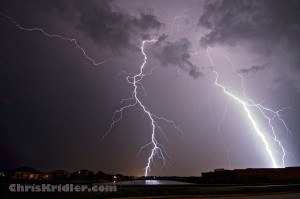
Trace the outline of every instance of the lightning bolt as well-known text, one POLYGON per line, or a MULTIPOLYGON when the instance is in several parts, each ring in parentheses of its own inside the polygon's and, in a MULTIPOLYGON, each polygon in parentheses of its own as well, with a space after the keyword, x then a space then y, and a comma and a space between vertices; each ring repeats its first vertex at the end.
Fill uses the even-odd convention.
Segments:
MULTIPOLYGON (((284 147, 276 135, 275 129, 272 124, 272 120, 276 117, 279 119, 286 129, 286 131, 291 133, 281 116, 280 113, 281 112, 291 107, 280 109, 282 110, 275 111, 260 104, 256 103, 251 99, 246 96, 245 92, 245 88, 244 84, 243 77, 240 75, 242 82, 243 93, 244 97, 247 101, 244 100, 228 91, 228 89, 223 85, 219 82, 219 74, 214 68, 214 63, 212 58, 208 50, 206 51, 207 55, 207 56, 211 63, 212 70, 216 77, 214 83, 217 87, 221 88, 223 92, 233 100, 242 106, 249 120, 252 125, 254 130, 264 145, 266 151, 272 164, 272 167, 276 168, 280 167, 276 160, 275 156, 268 141, 266 136, 264 134, 250 110, 249 107, 253 107, 258 109, 261 113, 262 115, 267 121, 273 135, 273 138, 280 148, 282 152, 281 165, 281 167, 285 167, 285 163, 284 161, 286 153, 286 151, 284 147), (272 114, 272 118, 267 115, 266 112, 268 112, 272 114)), ((233 63, 229 60, 231 64, 233 63)))
MULTIPOLYGON (((145 170, 145 176, 148 176, 152 162, 154 161, 155 155, 163 160, 163 166, 167 166, 168 161, 166 157, 170 157, 166 152, 162 144, 157 141, 156 135, 157 131, 162 133, 165 137, 167 139, 166 135, 161 127, 159 126, 158 121, 163 121, 168 123, 178 131, 181 133, 183 133, 180 129, 174 122, 163 117, 160 117, 150 112, 150 111, 141 101, 138 96, 138 89, 141 88, 146 95, 146 92, 141 82, 144 77, 153 73, 144 74, 144 69, 147 62, 147 56, 144 50, 145 45, 148 43, 154 43, 158 40, 153 39, 151 40, 143 40, 141 47, 141 52, 144 57, 143 63, 141 64, 139 73, 135 74, 129 74, 125 72, 120 72, 128 75, 126 79, 128 83, 132 85, 134 89, 131 98, 121 100, 121 104, 127 101, 135 101, 128 105, 122 107, 114 112, 112 122, 108 131, 104 135, 101 140, 103 140, 108 133, 112 131, 113 126, 122 119, 124 110, 138 105, 142 108, 143 112, 147 115, 151 123, 152 128, 151 135, 151 142, 150 142, 142 147, 139 152, 148 146, 152 146, 151 152, 146 165, 145 170)), ((80 45, 76 39, 72 38, 65 37, 57 34, 51 34, 47 32, 41 27, 29 28, 23 27, 12 18, 0 12, 1 17, 22 31, 31 32, 38 32, 45 36, 49 38, 56 38, 73 43, 82 53, 84 57, 88 60, 95 66, 97 66, 106 63, 109 59, 99 62, 95 61, 94 59, 87 55, 86 50, 80 45)), ((179 19, 185 16, 180 16, 179 19)))
POLYGON ((132 101, 132 103, 126 105, 115 111, 112 118, 112 122, 109 129, 102 137, 101 141, 111 132, 116 123, 123 119, 123 113, 126 109, 131 108, 135 106, 139 106, 148 118, 151 124, 151 141, 145 145, 141 147, 141 148, 138 154, 147 147, 152 146, 151 152, 147 160, 146 165, 144 169, 145 171, 144 176, 148 176, 151 170, 151 165, 153 162, 155 157, 162 159, 163 165, 162 167, 167 166, 168 162, 166 157, 170 157, 166 152, 162 144, 157 141, 157 132, 161 132, 162 134, 166 136, 162 128, 159 126, 158 121, 163 121, 168 123, 178 131, 181 133, 183 133, 179 128, 174 122, 163 117, 160 117, 150 112, 150 110, 143 104, 138 95, 138 88, 142 88, 145 92, 141 82, 145 76, 150 75, 144 73, 144 69, 148 59, 146 54, 144 50, 146 44, 154 43, 158 41, 154 39, 150 40, 144 40, 141 45, 140 50, 144 58, 143 62, 140 66, 139 71, 140 72, 136 74, 123 72, 120 72, 128 75, 126 78, 127 82, 133 86, 132 98, 122 99, 121 102, 122 103, 126 101, 132 101))
POLYGON ((45 36, 49 38, 58 38, 58 39, 70 42, 72 42, 75 46, 77 48, 81 51, 84 57, 88 60, 95 66, 97 66, 105 63, 110 59, 106 59, 100 62, 97 62, 89 56, 87 54, 85 49, 81 46, 79 44, 76 39, 72 38, 64 37, 60 35, 47 33, 45 30, 39 27, 35 28, 26 28, 22 26, 18 23, 12 18, 2 13, 0 13, 0 16, 12 24, 19 29, 24 31, 31 32, 39 32, 43 34, 45 36))
POLYGON ((224 146, 226 153, 228 165, 231 170, 231 164, 229 150, 227 146, 223 137, 223 134, 221 132, 221 127, 224 120, 227 114, 228 106, 231 102, 231 99, 226 103, 225 107, 224 112, 219 123, 219 134, 221 138, 223 146, 224 146))
MULTIPOLYGON (((281 116, 280 113, 288 109, 293 108, 291 107, 286 107, 281 109, 277 111, 275 111, 262 105, 258 103, 256 103, 246 95, 246 89, 244 85, 244 79, 242 75, 240 74, 239 74, 242 84, 243 94, 246 99, 252 103, 253 104, 249 106, 253 106, 259 109, 259 110, 263 116, 267 121, 273 135, 273 138, 280 148, 282 152, 282 156, 281 160, 282 164, 282 167, 285 167, 285 157, 287 152, 281 142, 277 137, 275 129, 272 124, 272 121, 276 118, 278 119, 285 128, 287 133, 290 133, 288 134, 292 135, 292 133, 290 129, 288 127, 286 123, 281 116), (270 117, 265 113, 268 112, 273 117, 270 117)), ((233 70, 233 64, 231 60, 228 57, 223 55, 223 57, 225 57, 231 65, 231 66, 233 70)))

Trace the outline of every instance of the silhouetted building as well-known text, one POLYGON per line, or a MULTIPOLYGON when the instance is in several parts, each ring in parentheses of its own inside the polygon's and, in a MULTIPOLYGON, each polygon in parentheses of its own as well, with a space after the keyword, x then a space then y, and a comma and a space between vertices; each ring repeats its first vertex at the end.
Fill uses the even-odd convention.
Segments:
POLYGON ((51 179, 58 180, 64 180, 69 179, 71 174, 68 172, 64 170, 54 170, 56 171, 51 171, 49 174, 49 175, 48 179, 51 180, 51 179))
POLYGON ((288 167, 284 168, 276 168, 278 169, 270 168, 255 168, 239 169, 233 170, 217 169, 212 172, 206 172, 202 173, 202 178, 205 182, 216 183, 251 183, 282 182, 300 182, 300 167, 288 167))
POLYGON ((84 169, 82 170, 81 170, 74 172, 70 175, 70 178, 76 180, 91 180, 96 178, 95 174, 91 171, 84 169))

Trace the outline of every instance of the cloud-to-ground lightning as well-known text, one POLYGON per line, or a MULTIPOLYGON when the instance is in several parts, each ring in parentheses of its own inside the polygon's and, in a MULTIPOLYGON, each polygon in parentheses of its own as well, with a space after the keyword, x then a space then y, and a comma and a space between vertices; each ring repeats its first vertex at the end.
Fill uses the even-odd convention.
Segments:
POLYGON ((142 63, 139 68, 139 73, 135 74, 131 73, 131 74, 124 72, 122 72, 128 75, 126 78, 127 82, 133 86, 133 92, 131 98, 123 99, 121 101, 122 104, 125 101, 132 101, 132 103, 126 105, 115 111, 112 118, 112 122, 108 131, 102 137, 101 141, 111 132, 114 125, 122 119, 124 110, 138 105, 147 116, 150 121, 151 125, 151 141, 142 147, 139 152, 145 148, 150 146, 152 147, 151 152, 148 158, 146 163, 144 175, 148 176, 151 170, 151 164, 153 163, 155 156, 163 160, 163 166, 167 166, 168 161, 166 156, 170 157, 166 152, 162 144, 157 141, 157 132, 160 132, 165 135, 164 131, 159 125, 157 121, 159 120, 164 121, 168 123, 174 127, 178 132, 183 133, 179 128, 174 122, 163 117, 160 117, 152 113, 142 102, 138 95, 138 89, 140 88, 145 91, 142 85, 141 80, 148 75, 144 73, 144 69, 148 59, 144 49, 147 43, 154 43, 158 40, 153 39, 151 40, 144 40, 140 48, 142 54, 144 58, 142 63))
MULTIPOLYGON (((281 116, 281 114, 280 113, 285 110, 290 108, 292 107, 286 107, 276 111, 273 110, 256 102, 248 97, 247 97, 246 93, 246 89, 244 85, 244 79, 242 75, 240 73, 239 76, 241 80, 241 86, 243 90, 243 96, 252 104, 249 106, 253 106, 259 110, 263 116, 268 122, 269 127, 273 135, 273 138, 280 148, 282 152, 282 157, 281 159, 282 163, 282 167, 286 166, 285 165, 285 157, 287 152, 281 142, 277 137, 275 129, 273 125, 272 126, 272 121, 276 118, 278 119, 285 128, 287 133, 288 132, 291 136, 292 134, 292 133, 290 129, 288 127, 286 123, 281 116), (270 118, 266 113, 266 112, 272 115, 271 116, 270 118)), ((233 70, 233 64, 229 57, 223 55, 231 65, 231 66, 233 70)))
MULTIPOLYGON (((174 122, 163 117, 160 117, 150 112, 150 110, 143 104, 138 96, 138 89, 142 89, 146 93, 145 89, 141 83, 142 79, 149 74, 144 73, 144 69, 147 62, 147 56, 144 50, 145 45, 148 43, 154 43, 158 40, 153 39, 151 40, 143 40, 141 47, 141 52, 144 58, 143 62, 140 67, 139 73, 135 74, 129 74, 125 72, 128 76, 126 78, 127 82, 133 86, 134 88, 131 98, 126 99, 122 99, 121 103, 124 103, 126 101, 134 101, 134 102, 119 109, 114 112, 113 117, 113 121, 110 126, 109 130, 105 133, 101 140, 110 132, 115 124, 122 119, 123 111, 128 108, 138 105, 142 108, 143 112, 147 115, 151 123, 152 128, 151 135, 151 141, 147 144, 142 147, 140 151, 147 147, 152 146, 151 152, 147 160, 147 163, 145 169, 145 176, 148 176, 151 168, 151 165, 154 160, 155 156, 163 160, 163 166, 167 166, 168 161, 166 156, 169 156, 164 149, 163 145, 158 142, 156 137, 156 133, 160 132, 167 138, 162 128, 159 126, 158 121, 163 121, 168 123, 178 131, 181 133, 183 133, 179 128, 174 122)), ((95 61, 94 59, 87 55, 86 50, 80 45, 76 39, 72 38, 65 37, 57 34, 51 34, 47 32, 41 27, 29 28, 24 27, 18 23, 12 18, 0 12, 0 16, 7 21, 19 29, 28 32, 38 32, 45 36, 49 38, 57 38, 65 41, 72 42, 82 53, 84 57, 88 60, 95 66, 97 66, 106 63, 109 59, 99 62, 95 61)), ((183 15, 178 18, 184 17, 183 15)))
POLYGON ((31 32, 39 32, 46 36, 50 38, 57 38, 66 41, 74 43, 76 48, 77 48, 81 51, 85 58, 89 60, 94 66, 97 66, 105 63, 110 59, 106 59, 100 62, 95 61, 94 59, 87 55, 86 51, 83 47, 79 45, 78 41, 76 39, 72 38, 65 37, 57 34, 51 34, 47 33, 44 29, 39 27, 31 28, 26 28, 22 26, 18 23, 12 18, 2 13, 0 13, 0 16, 12 24, 19 29, 24 31, 31 32))
MULTIPOLYGON (((240 74, 242 81, 241 85, 243 90, 243 95, 244 99, 235 95, 231 92, 223 85, 219 81, 219 73, 215 69, 213 60, 208 50, 206 52, 211 64, 212 70, 216 77, 214 83, 217 87, 221 88, 223 92, 233 100, 242 106, 246 114, 256 133, 264 145, 266 151, 268 155, 272 165, 272 167, 276 168, 280 167, 284 167, 285 165, 284 159, 286 154, 286 151, 279 139, 277 138, 275 130, 272 124, 273 118, 277 117, 281 122, 289 133, 290 131, 286 124, 280 115, 280 112, 286 109, 286 108, 276 111, 273 110, 255 102, 255 101, 246 96, 245 92, 245 88, 243 78, 240 74), (260 111, 262 115, 267 121, 273 136, 274 141, 277 143, 281 150, 282 154, 281 161, 281 165, 279 165, 277 160, 271 147, 271 145, 268 141, 267 136, 261 129, 261 128, 250 110, 250 106, 256 108, 260 111), (265 112, 268 112, 272 114, 272 118, 268 116, 265 112)), ((233 63, 229 60, 231 64, 233 63)))

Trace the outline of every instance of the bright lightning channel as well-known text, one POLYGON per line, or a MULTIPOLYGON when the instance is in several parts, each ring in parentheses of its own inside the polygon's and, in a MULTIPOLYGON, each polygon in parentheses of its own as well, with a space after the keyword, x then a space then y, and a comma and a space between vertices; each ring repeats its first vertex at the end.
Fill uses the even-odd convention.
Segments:
MULTIPOLYGON (((245 89, 243 81, 243 78, 240 74, 240 76, 242 80, 242 85, 244 97, 249 101, 252 103, 250 104, 235 95, 228 91, 224 85, 220 84, 218 80, 219 76, 218 72, 214 69, 214 63, 212 58, 208 50, 206 51, 207 55, 207 56, 211 63, 212 70, 216 77, 215 80, 214 84, 222 89, 222 91, 232 99, 238 103, 242 105, 245 112, 256 133, 259 137, 264 145, 266 151, 274 168, 283 167, 285 167, 285 163, 284 161, 286 153, 286 151, 280 141, 277 137, 273 126, 271 121, 276 117, 279 119, 286 129, 287 132, 291 133, 291 132, 288 128, 284 120, 283 120, 280 115, 280 111, 281 112, 288 108, 284 108, 278 111, 275 111, 271 109, 265 107, 260 104, 255 103, 252 99, 248 98, 245 94, 245 89), (249 107, 254 107, 258 109, 261 113, 263 117, 265 117, 272 132, 273 136, 273 138, 275 141, 279 146, 283 154, 281 160, 281 167, 277 162, 275 156, 272 151, 269 143, 266 137, 260 128, 250 110, 249 111, 249 107), (271 118, 264 112, 270 112, 273 116, 273 118, 271 118)), ((231 64, 232 64, 230 60, 229 60, 231 64)))
POLYGON ((78 44, 77 40, 73 38, 64 37, 60 35, 54 34, 50 34, 48 33, 43 29, 39 27, 35 28, 26 28, 22 26, 18 23, 12 18, 2 13, 0 13, 0 17, 1 16, 9 22, 21 30, 29 32, 39 32, 46 36, 50 38, 57 38, 66 41, 74 43, 76 47, 77 48, 83 53, 84 57, 90 61, 94 66, 97 66, 105 63, 110 59, 106 59, 100 62, 96 62, 95 60, 88 56, 84 48, 78 44))
POLYGON ((151 164, 153 163, 155 156, 162 159, 163 165, 162 167, 166 167, 168 162, 166 157, 170 157, 166 152, 162 144, 160 144, 157 140, 156 132, 158 131, 165 135, 162 129, 156 120, 160 120, 168 123, 178 131, 178 132, 183 133, 179 128, 174 122, 163 117, 160 117, 150 112, 150 110, 143 104, 138 95, 138 88, 142 88, 145 91, 142 85, 141 80, 148 75, 144 73, 144 69, 148 59, 146 54, 144 50, 146 44, 154 43, 158 40, 153 39, 151 40, 144 40, 140 48, 142 54, 144 58, 142 63, 139 69, 139 73, 135 74, 129 74, 125 72, 121 72, 128 75, 126 78, 127 82, 133 86, 133 90, 132 97, 127 99, 122 99, 121 102, 122 103, 125 101, 134 101, 130 104, 126 105, 115 111, 112 118, 112 122, 108 131, 102 137, 101 141, 109 134, 116 123, 120 121, 123 117, 123 112, 124 110, 138 105, 143 111, 147 116, 150 121, 151 125, 151 141, 142 147, 141 148, 138 154, 145 148, 149 146, 152 146, 151 152, 147 160, 146 165, 144 169, 145 171, 143 175, 148 176, 151 170, 151 164))
MULTIPOLYGON (((164 149, 163 145, 158 142, 156 138, 156 132, 158 131, 166 136, 162 129, 157 122, 157 120, 164 121, 168 123, 178 131, 182 134, 183 133, 179 128, 174 122, 163 117, 157 116, 151 113, 149 109, 142 103, 138 97, 138 87, 145 91, 141 83, 142 79, 149 74, 145 74, 143 70, 147 62, 147 56, 144 50, 145 45, 148 43, 154 43, 158 40, 153 39, 151 40, 143 40, 141 47, 141 51, 144 57, 143 63, 140 67, 140 72, 137 74, 127 74, 125 71, 124 73, 128 75, 126 79, 129 84, 133 85, 134 89, 133 93, 131 98, 127 99, 122 99, 122 103, 126 101, 134 100, 135 102, 119 109, 114 112, 113 117, 113 121, 111 124, 109 129, 102 138, 101 141, 110 132, 115 124, 122 119, 123 110, 134 106, 138 104, 146 114, 150 120, 152 127, 151 142, 145 145, 140 149, 139 153, 145 148, 152 145, 152 149, 145 168, 145 176, 148 176, 151 168, 151 163, 154 161, 155 155, 163 160, 163 166, 167 166, 168 161, 165 156, 169 156, 164 149)), ((100 62, 96 62, 94 59, 87 55, 86 50, 81 46, 79 44, 76 39, 72 38, 65 37, 57 34, 53 34, 47 33, 44 29, 39 27, 33 28, 26 28, 22 26, 18 23, 12 18, 0 12, 0 16, 21 30, 29 32, 39 32, 46 36, 50 38, 57 38, 66 41, 74 43, 76 47, 83 53, 84 57, 88 60, 95 66, 97 66, 105 63, 110 59, 106 59, 100 62)))

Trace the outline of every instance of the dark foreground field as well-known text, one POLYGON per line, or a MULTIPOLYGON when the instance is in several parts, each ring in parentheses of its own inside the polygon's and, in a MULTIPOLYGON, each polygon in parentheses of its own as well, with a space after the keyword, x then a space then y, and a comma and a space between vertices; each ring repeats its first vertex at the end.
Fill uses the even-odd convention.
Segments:
POLYGON ((261 196, 258 198, 263 198, 273 196, 283 196, 280 198, 287 198, 287 194, 291 194, 294 195, 290 198, 296 199, 300 198, 300 184, 296 184, 292 185, 251 185, 247 186, 231 185, 209 185, 175 186, 162 186, 156 187, 152 186, 142 187, 124 187, 119 189, 122 191, 124 197, 131 198, 134 196, 138 196, 141 198, 220 198, 236 198, 250 196, 261 196))
POLYGON ((1 185, 0 199, 13 198, 40 198, 44 199, 51 198, 85 198, 89 199, 100 198, 220 198, 234 198, 236 199, 241 198, 245 199, 249 198, 254 199, 258 198, 265 199, 277 199, 281 198, 294 199, 300 198, 300 184, 278 185, 204 185, 176 185, 148 186, 117 186, 117 192, 111 193, 99 193, 101 192, 93 193, 89 192, 83 193, 74 193, 76 192, 68 193, 61 192, 49 193, 11 193, 8 189, 7 185, 1 185))

